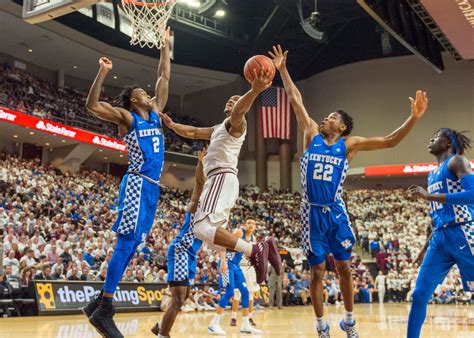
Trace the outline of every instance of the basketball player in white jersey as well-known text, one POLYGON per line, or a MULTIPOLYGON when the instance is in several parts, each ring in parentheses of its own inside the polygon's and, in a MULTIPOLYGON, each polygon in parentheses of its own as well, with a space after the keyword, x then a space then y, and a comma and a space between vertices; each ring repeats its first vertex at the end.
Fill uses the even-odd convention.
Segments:
POLYGON ((239 196, 239 183, 237 175, 238 157, 247 132, 247 123, 245 118, 253 103, 260 93, 270 87, 272 82, 269 76, 269 72, 261 69, 259 74, 255 71, 251 88, 244 96, 234 95, 228 100, 225 107, 226 118, 222 123, 213 127, 203 128, 174 123, 170 117, 164 114, 163 121, 167 127, 182 137, 194 139, 210 140, 207 154, 203 161, 204 169, 207 178, 195 217, 194 230, 196 237, 207 243, 215 250, 221 252, 228 249, 244 253, 255 268, 258 284, 265 282, 267 271, 267 261, 274 267, 279 275, 281 272, 281 261, 274 238, 254 244, 236 236, 226 229, 230 211, 239 196))

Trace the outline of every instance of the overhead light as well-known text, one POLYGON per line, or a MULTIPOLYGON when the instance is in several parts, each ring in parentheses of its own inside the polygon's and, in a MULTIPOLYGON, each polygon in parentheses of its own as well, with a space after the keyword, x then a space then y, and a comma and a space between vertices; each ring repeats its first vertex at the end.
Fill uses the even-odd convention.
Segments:
POLYGON ((114 79, 117 79, 117 76, 113 76, 114 79))
POLYGON ((49 146, 51 144, 48 142, 44 144, 47 146, 49 146))
POLYGON ((149 84, 146 86, 150 88, 151 86, 151 84, 149 84))
POLYGON ((65 143, 66 141, 67 140, 62 140, 62 143, 65 143))
POLYGON ((18 138, 18 135, 14 134, 16 135, 13 135, 14 138, 18 138))
POLYGON ((75 65, 72 67, 75 69, 77 69, 77 66, 75 65))
POLYGON ((34 135, 34 132, 32 131, 28 133, 31 135, 34 135))
POLYGON ((198 8, 202 5, 201 4, 200 1, 192 0, 187 0, 187 4, 189 7, 198 8))
POLYGON ((28 50, 29 53, 32 53, 33 51, 30 47, 28 50))
POLYGON ((215 13, 215 17, 221 18, 225 16, 226 12, 224 10, 220 9, 218 9, 215 13))

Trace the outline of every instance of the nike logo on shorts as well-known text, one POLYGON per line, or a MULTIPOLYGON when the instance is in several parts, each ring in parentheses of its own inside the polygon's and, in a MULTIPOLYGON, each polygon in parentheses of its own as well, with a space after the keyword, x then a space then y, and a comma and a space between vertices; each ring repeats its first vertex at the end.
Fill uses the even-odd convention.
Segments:
POLYGON ((336 219, 338 219, 343 215, 341 214, 340 214, 336 216, 336 219))
POLYGON ((460 250, 462 250, 468 245, 466 244, 463 246, 459 247, 460 250))

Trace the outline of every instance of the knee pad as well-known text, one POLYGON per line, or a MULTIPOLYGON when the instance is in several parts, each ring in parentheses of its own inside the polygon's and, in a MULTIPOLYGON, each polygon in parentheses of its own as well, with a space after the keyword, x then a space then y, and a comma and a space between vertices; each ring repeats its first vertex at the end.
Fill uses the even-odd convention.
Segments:
POLYGON ((240 301, 241 298, 241 294, 239 289, 235 289, 234 292, 234 300, 239 301, 240 301))
POLYGON ((206 217, 206 218, 194 224, 194 230, 193 230, 197 238, 207 243, 213 243, 214 241, 215 235, 217 228, 210 221, 208 217, 206 217))

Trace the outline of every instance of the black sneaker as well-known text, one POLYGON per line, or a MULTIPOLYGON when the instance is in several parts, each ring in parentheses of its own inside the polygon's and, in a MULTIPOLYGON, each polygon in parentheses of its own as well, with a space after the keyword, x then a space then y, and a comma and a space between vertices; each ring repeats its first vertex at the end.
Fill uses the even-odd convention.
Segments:
POLYGON ((89 318, 89 321, 102 336, 108 338, 125 338, 118 329, 113 319, 114 313, 115 315, 115 310, 112 304, 106 304, 102 303, 92 314, 89 318))
POLYGON ((95 310, 99 307, 100 303, 101 302, 97 299, 96 299, 92 301, 87 305, 80 310, 89 318, 95 310))

